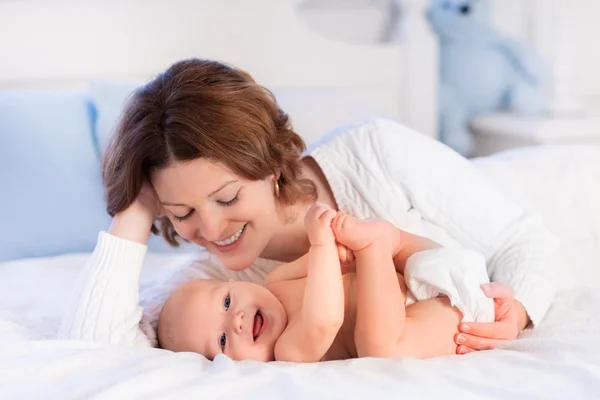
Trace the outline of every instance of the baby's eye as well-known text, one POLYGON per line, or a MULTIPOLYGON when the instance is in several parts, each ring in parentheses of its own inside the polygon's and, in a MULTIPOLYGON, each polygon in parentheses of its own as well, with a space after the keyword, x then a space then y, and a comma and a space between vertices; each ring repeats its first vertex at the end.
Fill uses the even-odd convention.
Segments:
POLYGON ((230 301, 231 303, 230 297, 231 296, 227 295, 224 300, 224 306, 225 310, 229 310, 228 309, 230 306, 230 301))
POLYGON ((223 352, 226 344, 226 336, 224 332, 220 337, 220 343, 221 349, 223 352))

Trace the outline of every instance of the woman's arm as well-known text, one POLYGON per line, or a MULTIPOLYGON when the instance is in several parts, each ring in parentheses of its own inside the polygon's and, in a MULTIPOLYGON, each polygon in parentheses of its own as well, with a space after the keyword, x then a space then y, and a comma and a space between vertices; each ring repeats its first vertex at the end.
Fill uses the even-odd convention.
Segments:
MULTIPOLYGON (((535 326, 543 319, 556 293, 557 262, 559 255, 558 241, 542 223, 541 218, 526 211, 468 161, 441 143, 390 121, 376 120, 370 128, 362 130, 346 140, 364 153, 365 143, 371 143, 387 176, 403 189, 415 209, 420 212, 423 218, 443 228, 466 247, 485 255, 490 279, 512 287, 517 300, 522 304, 535 326)), ((519 330, 527 320, 521 315, 519 330)))
POLYGON ((116 215, 110 228, 110 233, 100 232, 96 248, 81 272, 73 299, 64 314, 58 334, 58 339, 81 340, 117 344, 151 345, 139 326, 142 316, 142 309, 138 304, 139 278, 146 250, 145 244, 149 235, 153 217, 143 206, 136 202, 126 210, 116 215))

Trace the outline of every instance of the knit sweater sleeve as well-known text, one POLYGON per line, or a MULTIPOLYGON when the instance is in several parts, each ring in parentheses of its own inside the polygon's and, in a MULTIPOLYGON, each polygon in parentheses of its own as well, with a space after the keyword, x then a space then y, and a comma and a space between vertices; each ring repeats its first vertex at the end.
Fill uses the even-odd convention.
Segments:
POLYGON ((371 126, 348 140, 355 140, 356 151, 364 152, 366 148, 373 149, 373 156, 381 166, 389 181, 401 186, 413 207, 420 212, 423 218, 441 227, 466 247, 476 250, 485 256, 490 280, 506 284, 513 288, 516 298, 525 308, 534 325, 538 325, 547 312, 556 294, 558 266, 560 252, 558 240, 544 225, 540 216, 532 213, 513 200, 466 159, 441 143, 390 121, 374 120, 371 126))
POLYGON ((81 272, 70 303, 66 307, 58 334, 58 339, 93 341, 109 344, 150 346, 150 342, 140 328, 142 309, 139 305, 139 284, 140 274, 147 246, 113 236, 105 232, 100 232, 95 250, 81 272))

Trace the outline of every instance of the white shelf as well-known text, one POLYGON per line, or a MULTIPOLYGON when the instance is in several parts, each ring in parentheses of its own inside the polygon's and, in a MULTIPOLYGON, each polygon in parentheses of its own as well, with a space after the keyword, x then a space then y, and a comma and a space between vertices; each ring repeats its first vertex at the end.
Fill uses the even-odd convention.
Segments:
POLYGON ((574 116, 557 117, 549 116, 522 116, 511 113, 494 113, 474 118, 470 124, 470 128, 474 135, 476 147, 476 156, 481 156, 516 147, 552 144, 600 144, 600 110, 574 116))

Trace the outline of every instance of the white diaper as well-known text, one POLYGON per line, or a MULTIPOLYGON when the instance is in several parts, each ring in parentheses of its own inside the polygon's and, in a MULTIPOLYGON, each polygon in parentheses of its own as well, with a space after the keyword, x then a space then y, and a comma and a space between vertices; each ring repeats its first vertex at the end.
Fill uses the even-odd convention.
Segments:
POLYGON ((433 298, 444 295, 450 299, 452 305, 458 308, 463 313, 463 322, 494 322, 494 307, 493 300, 485 296, 480 287, 481 284, 489 283, 485 259, 482 255, 472 250, 457 248, 439 248, 416 253, 408 258, 405 268, 405 281, 408 287, 409 293, 407 305, 413 302, 433 298))

